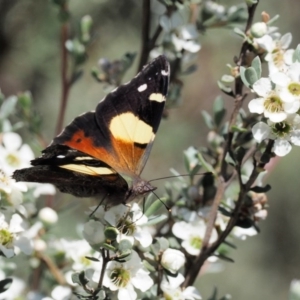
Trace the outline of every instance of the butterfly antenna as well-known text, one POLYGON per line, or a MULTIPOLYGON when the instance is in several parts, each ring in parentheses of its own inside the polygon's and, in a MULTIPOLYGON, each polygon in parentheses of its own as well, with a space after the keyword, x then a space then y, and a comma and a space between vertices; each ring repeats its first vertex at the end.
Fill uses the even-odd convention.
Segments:
POLYGON ((160 199, 162 198, 158 198, 160 197, 153 191, 152 192, 156 197, 163 205, 170 213, 171 209, 171 208, 167 206, 165 202, 160 199))
MULTIPOLYGON (((179 175, 174 175, 163 177, 153 179, 148 181, 149 182, 157 181, 158 180, 167 179, 181 177, 187 177, 192 175, 188 174, 181 174, 179 175)), ((205 173, 200 173, 194 174, 194 176, 197 175, 213 175, 213 173, 211 172, 203 172, 205 173)))

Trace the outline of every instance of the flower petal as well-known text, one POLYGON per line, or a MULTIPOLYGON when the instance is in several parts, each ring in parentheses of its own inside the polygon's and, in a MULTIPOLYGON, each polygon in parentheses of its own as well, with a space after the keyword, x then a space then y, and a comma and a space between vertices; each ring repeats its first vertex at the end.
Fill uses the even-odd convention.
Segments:
POLYGON ((254 98, 256 99, 252 99, 249 103, 248 106, 249 110, 251 113, 255 113, 262 114, 264 111, 264 99, 262 98, 254 98))
POLYGON ((271 82, 269 78, 261 78, 253 84, 253 89, 258 95, 262 97, 266 97, 271 90, 272 90, 272 86, 271 82))
POLYGON ((262 122, 257 122, 252 128, 252 133, 255 140, 259 143, 263 140, 268 138, 271 132, 271 129, 266 123, 262 122))
POLYGON ((274 143, 274 151, 276 155, 280 156, 284 156, 288 154, 291 151, 292 147, 290 143, 286 140, 282 139, 276 139, 274 143))
POLYGON ((5 148, 9 151, 14 151, 19 149, 22 143, 22 140, 19 134, 12 132, 8 132, 3 134, 2 141, 5 148))

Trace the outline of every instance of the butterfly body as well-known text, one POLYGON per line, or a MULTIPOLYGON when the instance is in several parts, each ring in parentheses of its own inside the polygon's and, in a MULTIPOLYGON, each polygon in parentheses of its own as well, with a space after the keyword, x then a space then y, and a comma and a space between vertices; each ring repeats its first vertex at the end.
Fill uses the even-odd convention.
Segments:
POLYGON ((160 56, 149 64, 133 79, 129 83, 119 87, 105 97, 97 106, 95 111, 85 113, 74 119, 52 142, 43 152, 42 156, 32 161, 33 167, 14 171, 13 177, 18 181, 28 181, 54 184, 60 191, 68 193, 78 197, 90 197, 102 195, 107 196, 110 205, 128 202, 141 195, 142 196, 155 189, 149 182, 141 179, 140 175, 148 158, 161 119, 169 81, 169 64, 164 56, 160 56))

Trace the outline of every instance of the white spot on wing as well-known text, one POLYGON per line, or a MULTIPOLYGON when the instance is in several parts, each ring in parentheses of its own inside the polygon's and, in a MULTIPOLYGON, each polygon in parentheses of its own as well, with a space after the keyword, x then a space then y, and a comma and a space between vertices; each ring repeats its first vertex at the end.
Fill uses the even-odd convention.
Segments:
POLYGON ((165 100, 165 96, 160 93, 153 93, 149 96, 149 100, 154 101, 160 102, 164 102, 165 100))
POLYGON ((59 155, 56 157, 61 159, 66 157, 63 155, 59 155))
POLYGON ((147 88, 147 84, 144 84, 138 87, 138 91, 141 92, 145 91, 147 88))
POLYGON ((168 71, 164 70, 161 70, 161 74, 164 76, 168 76, 169 75, 169 71, 167 70, 168 71))

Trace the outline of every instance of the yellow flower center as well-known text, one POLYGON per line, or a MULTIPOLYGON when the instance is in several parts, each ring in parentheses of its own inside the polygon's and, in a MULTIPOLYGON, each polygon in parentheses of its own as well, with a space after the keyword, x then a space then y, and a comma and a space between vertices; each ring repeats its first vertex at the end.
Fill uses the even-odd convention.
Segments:
POLYGON ((126 287, 130 280, 130 273, 126 270, 122 268, 116 268, 111 272, 110 277, 111 281, 117 286, 121 288, 122 288, 126 287))
POLYGON ((300 84, 296 82, 292 82, 294 83, 289 84, 288 89, 291 94, 296 96, 300 96, 300 84))
POLYGON ((270 95, 264 102, 264 107, 266 111, 273 113, 279 112, 283 111, 283 108, 281 99, 276 95, 270 95))
POLYGON ((283 50, 279 48, 275 48, 272 53, 273 63, 274 61, 275 66, 279 67, 280 69, 284 62, 284 52, 283 50))
POLYGON ((190 243, 192 247, 196 249, 200 249, 202 245, 202 240, 199 236, 195 236, 191 238, 190 243))
POLYGON ((9 154, 6 156, 6 160, 9 165, 13 167, 18 167, 20 164, 20 160, 16 155, 12 154, 9 154))
POLYGON ((13 239, 13 234, 8 230, 3 228, 1 229, 0 230, 0 244, 5 245, 10 244, 8 243, 12 243, 13 239))
POLYGON ((136 224, 127 216, 128 217, 119 220, 116 227, 122 234, 127 235, 132 235, 136 230, 136 224))

